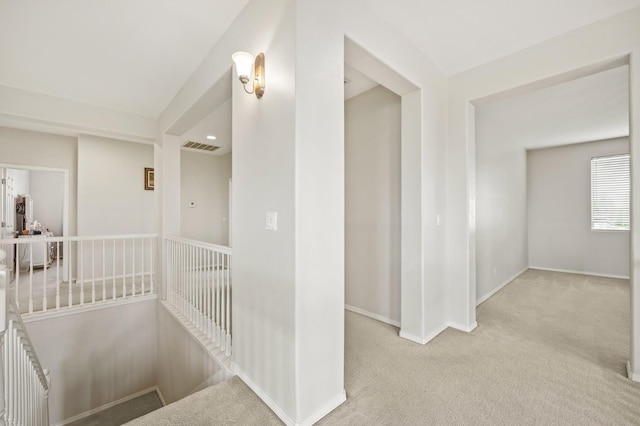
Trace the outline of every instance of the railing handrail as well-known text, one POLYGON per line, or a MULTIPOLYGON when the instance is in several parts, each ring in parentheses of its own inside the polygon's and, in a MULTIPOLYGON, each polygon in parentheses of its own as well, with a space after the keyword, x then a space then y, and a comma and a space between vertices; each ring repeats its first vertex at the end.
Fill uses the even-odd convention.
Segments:
POLYGON ((10 238, 0 239, 0 244, 24 244, 50 242, 69 242, 99 240, 117 240, 130 239, 153 238, 157 238, 158 234, 154 233, 144 234, 101 235, 65 236, 46 237, 45 234, 29 235, 30 237, 39 236, 41 237, 36 239, 24 238, 10 238))
POLYGON ((169 236, 165 236, 165 240, 170 241, 188 244, 192 246, 207 249, 211 249, 224 254, 232 254, 232 248, 227 246, 218 245, 210 243, 194 240, 188 239, 181 237, 170 235, 169 236))
POLYGON ((49 390, 49 386, 44 369, 41 364, 38 357, 25 325, 13 299, 10 294, 10 289, 4 288, 5 289, 0 289, 0 291, 7 291, 8 313, 17 323, 17 328, 22 338, 24 338, 29 349, 29 358, 30 358, 42 385, 45 390, 49 390))

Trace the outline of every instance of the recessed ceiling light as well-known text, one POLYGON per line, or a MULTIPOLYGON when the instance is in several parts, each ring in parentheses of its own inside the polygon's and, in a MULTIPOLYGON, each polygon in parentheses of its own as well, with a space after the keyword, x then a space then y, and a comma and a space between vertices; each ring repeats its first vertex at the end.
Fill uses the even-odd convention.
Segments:
POLYGON ((216 136, 210 135, 209 135, 205 137, 209 140, 215 140, 216 138, 216 136))

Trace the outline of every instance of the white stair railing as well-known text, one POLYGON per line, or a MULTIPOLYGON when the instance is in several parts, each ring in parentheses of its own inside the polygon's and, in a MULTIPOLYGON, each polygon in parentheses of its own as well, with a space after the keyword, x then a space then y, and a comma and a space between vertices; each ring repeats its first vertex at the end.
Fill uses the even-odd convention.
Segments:
POLYGON ((181 314, 222 351, 229 357, 232 352, 231 309, 231 248, 217 245, 174 237, 166 237, 165 241, 167 289, 167 301, 181 314))
POLYGON ((33 425, 37 426, 49 424, 48 403, 48 397, 50 386, 49 371, 42 368, 20 315, 10 294, 7 284, 7 271, 5 265, 0 265, 0 425, 33 425))
POLYGON ((10 284, 18 311, 25 315, 90 305, 156 293, 155 280, 155 267, 157 235, 153 234, 135 235, 51 237, 35 236, 5 239, 0 240, 0 247, 14 247, 15 259, 5 259, 11 273, 10 284))

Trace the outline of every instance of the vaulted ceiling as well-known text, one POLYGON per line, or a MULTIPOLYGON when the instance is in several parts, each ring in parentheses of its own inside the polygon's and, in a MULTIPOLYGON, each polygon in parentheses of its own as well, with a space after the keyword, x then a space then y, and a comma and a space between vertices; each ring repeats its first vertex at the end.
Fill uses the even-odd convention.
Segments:
MULTIPOLYGON (((13 87, 154 118, 159 115, 206 56, 215 43, 249 0, 55 0, 0 0, 0 85, 13 87)), ((539 42, 640 5, 639 0, 365 0, 370 2, 375 11, 427 55, 445 74, 453 74, 512 53, 539 42)))

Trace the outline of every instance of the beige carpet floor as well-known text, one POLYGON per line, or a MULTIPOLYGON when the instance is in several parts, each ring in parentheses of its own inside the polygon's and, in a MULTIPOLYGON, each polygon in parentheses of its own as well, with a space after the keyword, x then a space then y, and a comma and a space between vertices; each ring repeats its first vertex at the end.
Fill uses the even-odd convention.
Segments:
MULTIPOLYGON (((348 400, 318 423, 325 425, 640 425, 640 385, 626 379, 625 365, 628 358, 629 332, 629 281, 529 270, 478 308, 479 327, 470 334, 449 329, 424 346, 400 339, 396 328, 352 313, 346 312, 345 388, 348 400)), ((239 379, 235 379, 202 391, 130 423, 136 425, 261 425, 280 423, 271 412, 239 379)))

